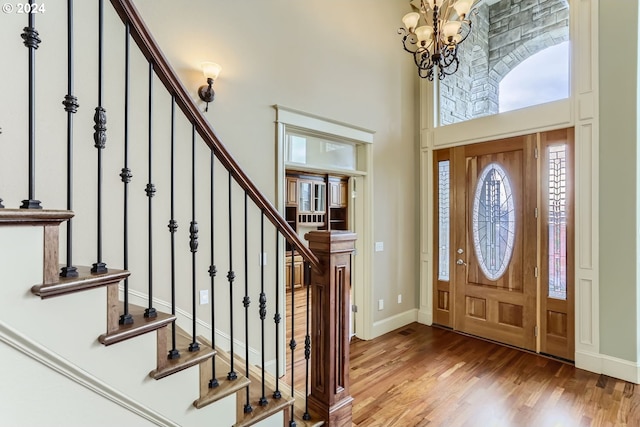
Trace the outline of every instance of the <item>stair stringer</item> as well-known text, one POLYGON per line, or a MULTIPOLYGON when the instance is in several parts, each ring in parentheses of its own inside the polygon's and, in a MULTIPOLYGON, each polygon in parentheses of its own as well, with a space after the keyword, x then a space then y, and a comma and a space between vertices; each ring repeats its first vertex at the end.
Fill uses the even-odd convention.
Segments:
MULTIPOLYGON (((156 365, 156 335, 150 333, 107 347, 98 343, 98 336, 106 330, 106 289, 98 288, 49 299, 44 301, 31 293, 31 286, 42 282, 43 248, 43 227, 23 226, 1 226, 0 234, 0 270, 2 274, 2 283, 0 287, 0 321, 20 335, 32 346, 46 349, 68 364, 103 382, 111 389, 127 396, 140 407, 144 407, 177 425, 209 426, 214 419, 220 422, 220 426, 231 425, 235 422, 236 396, 230 396, 198 411, 191 405, 198 396, 199 375, 198 369, 192 368, 158 381, 151 379, 148 374, 156 365)), ((65 425, 66 413, 50 414, 50 421, 65 425)), ((109 423, 109 414, 96 414, 96 419, 109 423)), ((3 404, 12 405, 13 395, 2 396, 3 404)), ((42 388, 43 384, 35 383, 29 387, 42 388)), ((35 399, 30 403, 37 408, 39 402, 35 399)), ((46 398, 51 399, 56 397, 50 393, 46 398)))

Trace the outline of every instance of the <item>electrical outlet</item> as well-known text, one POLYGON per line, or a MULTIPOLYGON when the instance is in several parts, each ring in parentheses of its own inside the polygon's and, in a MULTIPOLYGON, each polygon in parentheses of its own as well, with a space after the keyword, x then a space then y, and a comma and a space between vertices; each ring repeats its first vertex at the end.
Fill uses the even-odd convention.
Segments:
POLYGON ((397 303, 400 304, 402 303, 402 294, 398 294, 397 299, 397 303))
POLYGON ((378 304, 378 310, 380 311, 384 309, 384 301, 383 299, 379 299, 378 304))
POLYGON ((376 252, 380 252, 384 250, 384 243, 382 242, 375 242, 375 250, 376 252))
POLYGON ((204 305, 209 303, 209 294, 208 290, 204 289, 206 290, 200 290, 200 305, 204 305))

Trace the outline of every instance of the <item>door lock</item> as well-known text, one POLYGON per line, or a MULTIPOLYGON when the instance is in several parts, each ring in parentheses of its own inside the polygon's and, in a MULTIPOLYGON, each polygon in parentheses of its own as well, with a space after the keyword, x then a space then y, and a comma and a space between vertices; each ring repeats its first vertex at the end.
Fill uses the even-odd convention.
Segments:
POLYGON ((457 251, 458 254, 463 254, 464 252, 465 251, 461 248, 458 248, 457 251))

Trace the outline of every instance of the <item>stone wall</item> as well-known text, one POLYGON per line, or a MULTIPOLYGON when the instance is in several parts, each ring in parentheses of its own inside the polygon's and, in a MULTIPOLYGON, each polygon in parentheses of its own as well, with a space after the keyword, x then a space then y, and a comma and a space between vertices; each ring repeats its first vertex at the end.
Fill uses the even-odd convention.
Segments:
POLYGON ((569 9, 568 0, 501 0, 490 5, 482 0, 474 8, 471 17, 473 27, 471 35, 459 48, 461 64, 457 73, 440 81, 440 97, 441 125, 449 124, 497 113, 499 106, 499 83, 509 72, 527 58, 546 48, 560 43, 569 39, 569 9))

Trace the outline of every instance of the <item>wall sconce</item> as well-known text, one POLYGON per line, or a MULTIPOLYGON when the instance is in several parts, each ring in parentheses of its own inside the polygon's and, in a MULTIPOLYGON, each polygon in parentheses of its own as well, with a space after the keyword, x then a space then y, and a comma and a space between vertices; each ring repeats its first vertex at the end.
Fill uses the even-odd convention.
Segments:
POLYGON ((212 86, 213 86, 214 81, 218 76, 221 70, 221 66, 219 64, 211 62, 205 62, 201 63, 204 76, 208 84, 200 86, 198 90, 198 94, 201 99, 206 102, 205 112, 209 111, 208 110, 208 104, 214 100, 215 93, 212 86))

